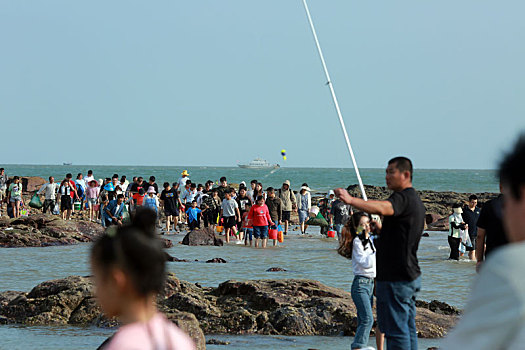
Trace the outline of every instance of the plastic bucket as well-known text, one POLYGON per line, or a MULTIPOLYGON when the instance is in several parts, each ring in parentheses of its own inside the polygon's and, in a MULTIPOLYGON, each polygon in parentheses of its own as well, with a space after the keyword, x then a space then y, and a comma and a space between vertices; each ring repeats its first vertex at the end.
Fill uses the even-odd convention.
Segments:
POLYGON ((334 230, 331 230, 327 231, 327 237, 331 238, 335 238, 336 234, 336 231, 334 230))
POLYGON ((80 202, 74 202, 74 210, 76 211, 80 211, 82 208, 82 203, 80 202))
POLYGON ((277 238, 278 230, 276 229, 269 229, 269 239, 273 239, 277 240, 277 238))
POLYGON ((222 233, 224 229, 224 227, 222 226, 218 226, 217 225, 216 230, 218 233, 222 233))

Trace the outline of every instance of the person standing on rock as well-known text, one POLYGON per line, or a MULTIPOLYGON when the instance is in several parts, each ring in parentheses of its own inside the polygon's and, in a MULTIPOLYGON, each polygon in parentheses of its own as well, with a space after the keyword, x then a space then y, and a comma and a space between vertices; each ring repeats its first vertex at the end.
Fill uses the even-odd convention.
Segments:
POLYGON ((417 256, 418 245, 424 229, 425 208, 418 194, 412 186, 413 168, 412 163, 407 157, 397 157, 389 160, 386 172, 386 185, 395 192, 387 199, 382 201, 374 200, 365 201, 359 198, 353 197, 345 190, 341 188, 335 190, 336 196, 353 207, 371 214, 384 215, 384 222, 373 221, 372 226, 379 237, 377 241, 377 284, 376 288, 377 300, 377 313, 379 329, 385 334, 387 341, 387 349, 417 350, 417 334, 415 322, 416 310, 415 301, 421 285, 421 273, 417 256))
POLYGON ((196 350, 195 345, 190 337, 158 311, 156 304, 157 295, 163 291, 167 272, 165 264, 166 254, 155 234, 155 216, 147 210, 141 210, 135 216, 137 222, 131 225, 111 229, 97 240, 92 247, 90 259, 95 285, 95 292, 97 300, 108 318, 117 318, 123 323, 118 330, 101 348, 105 350, 136 349, 163 349, 196 350))
POLYGON ((282 203, 282 220, 284 224, 284 230, 283 234, 286 235, 288 231, 292 211, 297 211, 297 207, 295 195, 290 187, 291 184, 289 180, 285 180, 280 189, 278 195, 282 203))
POLYGON ((39 196, 44 192, 44 197, 43 212, 45 215, 48 210, 51 214, 55 206, 56 201, 56 197, 59 188, 59 184, 54 182, 54 177, 50 176, 49 179, 49 183, 43 185, 37 193, 39 196))
POLYGON ((76 194, 76 190, 71 184, 70 179, 66 178, 62 182, 59 189, 60 197, 60 207, 63 220, 70 220, 72 211, 72 198, 78 197, 76 194))
POLYGON ((477 235, 477 224, 479 217, 481 208, 477 207, 478 200, 477 196, 473 194, 469 196, 469 200, 468 204, 463 207, 462 217, 464 221, 468 226, 469 235, 472 247, 467 247, 466 249, 468 252, 469 259, 476 262, 475 251, 477 235))
POLYGON ((504 159, 499 168, 499 174, 504 203, 503 218, 505 230, 509 243, 500 247, 492 252, 481 269, 461 318, 456 326, 440 344, 440 349, 449 350, 475 349, 479 350, 506 349, 523 349, 525 342, 525 280, 523 276, 523 268, 525 264, 525 134, 523 134, 512 150, 504 159))
POLYGON ((23 206, 22 189, 22 183, 18 176, 14 176, 13 181, 9 186, 8 191, 8 195, 7 199, 8 203, 12 206, 13 212, 13 217, 16 218, 20 217, 20 210, 21 202, 23 206))
POLYGON ((1 215, 1 210, 3 209, 3 205, 4 199, 6 195, 7 185, 8 178, 5 172, 5 170, 4 168, 0 168, 0 217, 1 215))

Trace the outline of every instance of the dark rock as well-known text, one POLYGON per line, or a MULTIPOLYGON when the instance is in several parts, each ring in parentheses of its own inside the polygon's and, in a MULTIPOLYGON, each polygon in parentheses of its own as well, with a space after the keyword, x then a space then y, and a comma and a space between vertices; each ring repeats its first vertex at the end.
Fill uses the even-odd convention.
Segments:
POLYGON ((231 343, 227 341, 223 341, 211 338, 206 341, 206 344, 211 345, 228 345, 231 343))
MULTIPOLYGON (((317 281, 291 279, 277 280, 227 281, 215 288, 203 287, 177 279, 173 274, 169 274, 163 293, 158 298, 157 303, 159 310, 189 333, 202 349, 205 349, 203 332, 210 334, 267 334, 294 335, 354 335, 356 327, 356 311, 349 292, 327 286, 317 281)), ((47 324, 72 324, 86 326, 92 325, 113 327, 119 324, 114 320, 107 320, 102 314, 93 297, 93 286, 91 280, 85 277, 72 276, 64 279, 41 283, 28 293, 14 292, 5 292, 0 294, 0 323, 47 324)), ((416 323, 419 337, 430 338, 442 337, 457 322, 459 310, 434 300, 430 303, 418 301, 416 323)))
POLYGON ((172 248, 173 246, 173 242, 171 240, 164 238, 158 238, 161 240, 162 244, 163 247, 166 248, 172 248))
POLYGON ((442 218, 439 214, 431 213, 427 213, 425 217, 425 221, 427 225, 429 225, 436 222, 437 221, 442 218))
POLYGON ((166 261, 175 262, 189 262, 188 260, 184 259, 179 259, 177 258, 172 256, 166 252, 165 251, 166 261))
POLYGON ((183 246, 184 245, 197 246, 201 245, 205 245, 222 246, 224 242, 220 239, 216 238, 215 233, 212 229, 208 227, 208 228, 199 229, 188 232, 182 241, 183 246))
POLYGON ((272 267, 268 269, 267 268, 266 272, 278 272, 285 271, 283 272, 287 271, 286 269, 278 267, 272 267))
POLYGON ((448 217, 446 217, 441 219, 427 226, 427 230, 432 231, 448 231, 449 229, 449 224, 448 217))
POLYGON ((430 236, 429 233, 425 232, 422 234, 422 237, 429 237, 430 236))
POLYGON ((103 233, 104 229, 101 225, 87 221, 79 221, 75 220, 65 221, 56 216, 38 214, 9 220, 0 220, 0 247, 35 247, 76 244, 80 242, 90 242, 103 233))
POLYGON ((227 261, 225 259, 221 258, 212 258, 214 259, 207 260, 206 263, 227 263, 227 261))

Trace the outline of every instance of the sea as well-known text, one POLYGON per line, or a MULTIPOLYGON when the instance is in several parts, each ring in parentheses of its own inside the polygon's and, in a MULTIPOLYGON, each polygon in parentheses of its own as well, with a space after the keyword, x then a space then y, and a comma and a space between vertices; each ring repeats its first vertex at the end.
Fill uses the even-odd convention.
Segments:
MULTIPOLYGON (((232 244, 221 247, 191 247, 178 244, 185 234, 168 236, 175 244, 167 252, 178 258, 199 262, 177 263, 168 263, 168 268, 181 279, 207 286, 215 286, 227 280, 304 278, 317 280, 327 285, 344 289, 349 291, 353 277, 350 261, 336 254, 337 240, 320 237, 319 228, 309 226, 307 235, 303 236, 294 231, 290 232, 280 246, 257 249, 232 244), (226 260, 228 264, 206 264, 202 262, 219 256, 226 260), (269 267, 281 267, 288 271, 280 272, 265 272, 269 267)), ((60 179, 67 173, 85 173, 92 168, 96 178, 109 177, 115 173, 129 176, 157 177, 157 183, 177 181, 182 170, 188 170, 193 181, 202 183, 209 179, 216 182, 223 175, 232 183, 247 182, 256 179, 266 186, 280 186, 285 179, 290 180, 294 189, 306 182, 315 191, 322 193, 337 187, 344 187, 357 182, 354 169, 318 168, 284 168, 269 170, 256 170, 221 167, 69 166, 37 165, 3 165, 8 175, 53 177, 60 179)), ((88 257, 90 244, 80 244, 71 246, 34 248, 0 248, 0 291, 13 290, 28 291, 40 282, 72 275, 90 275, 88 257)), ((421 239, 418 255, 422 272, 422 289, 417 299, 443 301, 460 308, 464 307, 468 299, 475 276, 475 264, 463 258, 459 261, 447 261, 449 251, 446 232, 428 232, 429 236, 421 239)), ((92 327, 1 325, 0 330, 0 349, 95 349, 115 330, 92 327)), ((205 337, 230 342, 228 346, 208 344, 207 349, 349 349, 353 337, 230 335, 211 335, 205 337)), ((497 182, 494 170, 415 169, 414 184, 417 189, 425 190, 467 192, 497 192, 497 182)), ((384 169, 361 169, 361 175, 365 184, 384 186, 384 169)), ((419 339, 419 349, 439 346, 439 339, 419 339)), ((375 346, 371 338, 370 346, 375 346)))

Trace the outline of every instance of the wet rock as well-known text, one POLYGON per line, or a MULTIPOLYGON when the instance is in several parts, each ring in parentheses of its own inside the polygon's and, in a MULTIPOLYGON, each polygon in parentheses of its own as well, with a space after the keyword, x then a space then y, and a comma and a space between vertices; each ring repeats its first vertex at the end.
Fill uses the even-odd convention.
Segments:
POLYGON ((182 244, 185 245, 196 246, 203 245, 222 246, 224 242, 220 239, 216 238, 215 233, 212 229, 208 227, 208 228, 199 229, 188 232, 184 238, 183 237, 182 244))
POLYGON ((225 259, 221 258, 212 258, 214 259, 207 260, 206 263, 227 263, 227 261, 225 259))
POLYGON ((165 248, 169 248, 173 247, 173 242, 171 240, 164 238, 158 238, 161 240, 162 244, 163 247, 165 248))
POLYGON ((189 262, 189 260, 183 259, 179 259, 170 255, 171 254, 165 253, 166 257, 166 261, 175 262, 189 262))
POLYGON ((0 247, 35 247, 76 244, 80 242, 90 242, 103 233, 104 229, 101 225, 87 221, 80 221, 74 220, 66 221, 56 216, 39 214, 15 219, 4 219, 0 220, 0 247))
MULTIPOLYGON (((169 274, 163 293, 158 297, 157 304, 159 309, 182 328, 189 332, 193 339, 204 347, 203 333, 214 334, 269 334, 292 335, 354 335, 356 327, 356 310, 349 293, 340 289, 327 286, 317 281, 292 279, 276 280, 227 281, 214 288, 200 286, 177 279, 173 274, 169 274)), ((118 325, 117 321, 104 318, 93 297, 93 285, 89 278, 76 276, 72 276, 64 279, 45 282, 37 286, 30 293, 14 292, 5 292, 0 294, 0 323, 47 324, 65 324, 105 326, 112 327, 118 325)), ((441 302, 433 301, 429 303, 418 302, 416 321, 419 336, 427 338, 442 337, 457 321, 459 311, 441 302)))
POLYGON ((449 229, 449 224, 448 217, 446 217, 441 219, 427 226, 427 230, 432 231, 448 231, 449 229))
POLYGON ((228 345, 231 343, 227 341, 223 341, 211 338, 206 341, 206 344, 211 345, 228 345))
POLYGON ((422 237, 430 237, 429 233, 425 232, 422 234, 422 237))
POLYGON ((437 221, 442 218, 441 215, 434 213, 427 213, 425 217, 425 221, 427 225, 429 225, 436 222, 437 221))
POLYGON ((272 267, 268 269, 267 268, 266 272, 281 272, 281 271, 283 272, 288 271, 286 269, 278 267, 272 267))

